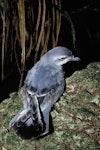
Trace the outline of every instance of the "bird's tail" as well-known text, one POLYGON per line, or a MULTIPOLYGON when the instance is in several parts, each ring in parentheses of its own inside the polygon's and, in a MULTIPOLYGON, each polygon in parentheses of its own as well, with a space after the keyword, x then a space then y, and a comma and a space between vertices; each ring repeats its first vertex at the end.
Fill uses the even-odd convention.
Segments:
POLYGON ((15 129, 13 130, 17 130, 17 128, 21 127, 23 124, 24 123, 31 117, 31 114, 29 109, 25 109, 22 107, 21 109, 14 118, 10 121, 9 126, 9 127, 15 129))
POLYGON ((24 130, 24 127, 28 129, 30 126, 33 130, 32 129, 33 135, 34 138, 38 137, 43 133, 45 129, 45 125, 44 124, 42 115, 39 104, 38 100, 36 96, 28 95, 29 99, 28 97, 27 108, 25 108, 23 107, 18 113, 10 122, 9 126, 14 129, 16 133, 17 133, 22 137, 24 137, 24 133, 25 134, 26 134, 24 130), (21 135, 22 133, 23 135, 21 135))

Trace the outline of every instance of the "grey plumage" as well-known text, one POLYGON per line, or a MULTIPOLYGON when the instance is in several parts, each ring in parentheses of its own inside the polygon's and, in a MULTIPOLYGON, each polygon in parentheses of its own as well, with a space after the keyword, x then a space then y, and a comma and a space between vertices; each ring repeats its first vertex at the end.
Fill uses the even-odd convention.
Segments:
POLYGON ((49 131, 49 120, 50 112, 52 107, 60 97, 62 94, 64 90, 65 85, 64 74, 62 67, 62 65, 70 61, 79 61, 79 58, 73 56, 71 51, 68 49, 64 47, 58 46, 49 51, 43 56, 41 58, 28 73, 24 82, 23 91, 23 106, 17 115, 11 120, 10 125, 16 132, 16 133, 22 137, 24 137, 25 134, 24 127, 28 129, 28 128, 32 128, 33 133, 31 136, 31 137, 36 138, 44 135, 48 133, 49 131))

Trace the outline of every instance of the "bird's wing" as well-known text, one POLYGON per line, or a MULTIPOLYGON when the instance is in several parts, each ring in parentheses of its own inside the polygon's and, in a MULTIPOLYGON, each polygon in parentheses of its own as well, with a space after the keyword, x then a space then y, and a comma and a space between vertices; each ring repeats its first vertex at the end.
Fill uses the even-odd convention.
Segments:
POLYGON ((27 92, 28 102, 26 98, 27 104, 31 111, 31 117, 35 125, 36 124, 41 124, 41 126, 43 126, 41 112, 39 102, 37 96, 38 95, 34 95, 28 91, 27 90, 26 94, 27 92))
POLYGON ((34 129, 33 136, 33 137, 37 137, 41 135, 39 134, 42 134, 45 129, 45 127, 43 123, 41 114, 39 104, 38 106, 38 101, 36 97, 34 97, 30 96, 30 103, 28 103, 29 105, 28 107, 24 109, 24 108, 18 112, 18 114, 11 120, 9 126, 10 124, 10 127, 14 129, 16 132, 17 133, 21 136, 24 136, 24 134, 27 134, 22 132, 24 127, 26 126, 27 128, 32 127, 34 129))
POLYGON ((25 109, 22 107, 21 109, 14 118, 10 121, 9 125, 10 127, 15 129, 15 130, 19 127, 23 125, 23 123, 24 123, 30 118, 31 114, 29 109, 25 109))

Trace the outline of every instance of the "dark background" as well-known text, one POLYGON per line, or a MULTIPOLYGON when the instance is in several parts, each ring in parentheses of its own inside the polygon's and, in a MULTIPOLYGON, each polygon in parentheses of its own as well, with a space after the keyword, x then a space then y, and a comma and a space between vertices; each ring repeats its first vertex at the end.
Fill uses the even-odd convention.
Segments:
MULTIPOLYGON (((79 62, 70 62, 66 65, 64 65, 64 69, 66 73, 66 76, 70 76, 75 70, 80 70, 86 67, 89 63, 93 62, 100 61, 100 13, 99 0, 76 0, 78 1, 72 0, 63 0, 62 3, 62 10, 67 11, 69 14, 73 22, 75 28, 76 34, 76 39, 75 48, 74 48, 71 34, 70 33, 70 29, 69 22, 64 18, 62 18, 62 27, 60 33, 58 44, 59 45, 65 46, 69 48, 76 56, 80 57, 81 61, 79 62)), ((0 101, 1 101, 6 98, 9 97, 9 93, 13 92, 11 91, 16 91, 18 90, 19 80, 20 77, 17 69, 15 68, 11 75, 3 81, 1 82, 0 91, 0 101)), ((30 61, 28 65, 27 66, 27 70, 29 70, 33 65, 33 64, 30 58, 30 61)))

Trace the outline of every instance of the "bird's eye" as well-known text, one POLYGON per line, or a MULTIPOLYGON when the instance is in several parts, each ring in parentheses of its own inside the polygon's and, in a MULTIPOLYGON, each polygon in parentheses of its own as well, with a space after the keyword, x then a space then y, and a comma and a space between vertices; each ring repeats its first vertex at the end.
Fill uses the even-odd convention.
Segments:
POLYGON ((62 61, 66 59, 66 57, 63 57, 59 58, 59 61, 62 61))
POLYGON ((66 58, 67 57, 64 57, 60 58, 60 60, 65 60, 66 58))

